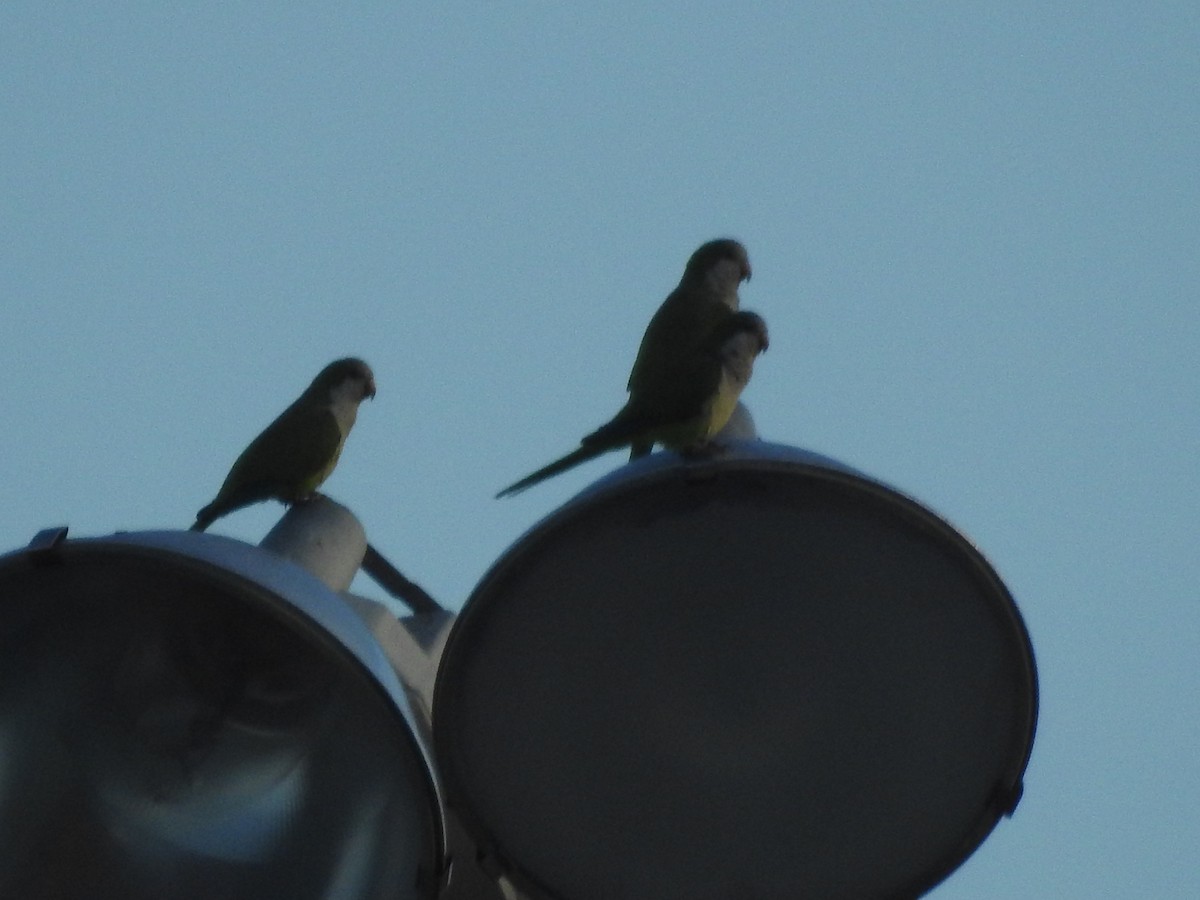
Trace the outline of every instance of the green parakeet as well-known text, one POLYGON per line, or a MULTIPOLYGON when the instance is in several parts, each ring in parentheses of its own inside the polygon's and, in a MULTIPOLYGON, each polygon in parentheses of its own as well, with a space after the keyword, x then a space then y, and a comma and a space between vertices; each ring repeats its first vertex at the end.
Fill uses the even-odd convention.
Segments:
POLYGON ((358 407, 364 399, 375 396, 375 381, 370 367, 359 358, 343 358, 327 365, 300 396, 248 445, 235 462, 213 501, 199 511, 190 530, 203 531, 216 519, 239 508, 268 499, 291 503, 306 499, 334 470, 346 439, 356 419, 358 407))
POLYGON ((508 496, 612 449, 641 442, 651 447, 656 441, 674 450, 689 452, 703 448, 729 419, 752 373, 754 359, 769 346, 766 323, 758 314, 748 311, 737 311, 719 321, 700 348, 688 359, 679 361, 673 374, 674 392, 660 394, 660 404, 651 410, 635 405, 633 396, 613 419, 582 439, 580 447, 501 491, 496 497, 508 496))
MULTIPOLYGON (((738 288, 741 282, 751 278, 751 267, 745 247, 736 240, 725 238, 704 243, 690 256, 679 284, 663 302, 646 327, 628 382, 629 403, 651 415, 653 410, 671 406, 681 371, 686 371, 698 353, 702 351, 714 327, 739 308, 738 288)), ((641 438, 631 442, 631 459, 646 455, 652 448, 654 442, 641 438)))

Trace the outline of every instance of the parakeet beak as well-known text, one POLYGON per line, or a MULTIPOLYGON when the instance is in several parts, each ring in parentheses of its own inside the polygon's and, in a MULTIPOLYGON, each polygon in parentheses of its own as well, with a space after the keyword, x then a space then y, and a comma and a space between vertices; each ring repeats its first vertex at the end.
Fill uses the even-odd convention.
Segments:
POLYGON ((376 386, 374 380, 372 379, 367 381, 364 388, 363 397, 365 399, 373 399, 376 395, 376 386))
POLYGON ((747 282, 751 280, 752 274, 751 268, 748 260, 743 267, 741 271, 742 279, 747 282))
POLYGON ((761 317, 755 316, 755 331, 760 343, 760 352, 766 352, 769 346, 768 328, 765 322, 761 317))

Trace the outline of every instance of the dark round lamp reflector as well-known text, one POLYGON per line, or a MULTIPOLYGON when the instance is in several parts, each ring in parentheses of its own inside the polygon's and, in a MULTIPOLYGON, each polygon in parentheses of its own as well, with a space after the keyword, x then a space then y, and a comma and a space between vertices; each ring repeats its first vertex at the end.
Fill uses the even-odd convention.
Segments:
POLYGON ((16 898, 330 898, 435 898, 442 864, 442 825, 430 766, 414 736, 404 692, 364 626, 331 592, 305 571, 256 548, 214 536, 159 531, 61 543, 0 557, 0 894, 16 898))
POLYGON ((434 704, 435 752, 447 797, 477 841, 533 895, 563 900, 912 897, 935 885, 970 855, 1018 799, 1036 722, 1036 674, 1028 636, 1011 596, 981 554, 947 523, 914 501, 825 457, 777 445, 745 443, 712 460, 683 462, 667 453, 622 468, 538 524, 504 554, 479 584, 456 623, 441 663, 434 704))

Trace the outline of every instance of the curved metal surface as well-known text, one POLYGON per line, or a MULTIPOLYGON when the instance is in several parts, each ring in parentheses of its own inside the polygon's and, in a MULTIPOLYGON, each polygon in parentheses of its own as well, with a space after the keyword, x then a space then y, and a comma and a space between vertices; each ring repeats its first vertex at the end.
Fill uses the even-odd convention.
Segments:
POLYGON ((48 550, 22 551, 0 558, 0 846, 0 895, 27 897, 435 898, 443 866, 443 827, 431 765, 413 732, 412 712, 393 670, 359 618, 305 570, 255 548, 219 536, 186 532, 145 532, 63 542, 48 550))
POLYGON ((1018 799, 1037 720, 1036 670, 1027 633, 1008 590, 982 555, 949 524, 910 498, 835 461, 797 449, 752 441, 711 459, 687 460, 663 453, 627 466, 592 486, 527 532, 485 575, 460 615, 442 658, 434 704, 435 752, 447 797, 476 839, 533 895, 553 898, 912 897, 934 886, 969 856, 1018 799))

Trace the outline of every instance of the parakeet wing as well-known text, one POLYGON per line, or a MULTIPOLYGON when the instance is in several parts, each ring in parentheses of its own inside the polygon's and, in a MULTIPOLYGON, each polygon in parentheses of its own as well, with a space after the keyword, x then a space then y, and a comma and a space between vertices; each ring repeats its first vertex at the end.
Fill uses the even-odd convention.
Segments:
MULTIPOLYGON (((335 418, 326 406, 304 405, 290 408, 252 442, 235 464, 227 480, 227 485, 238 501, 248 497, 247 502, 268 497, 290 500, 311 492, 327 477, 336 463, 344 439, 335 418)), ((220 494, 227 493, 224 486, 220 494)))
POLYGON ((677 289, 654 314, 642 338, 627 385, 630 393, 659 390, 672 378, 680 365, 686 365, 701 349, 710 331, 723 319, 733 314, 731 308, 719 302, 696 302, 677 289))
POLYGON ((696 349, 689 356, 677 359, 669 370, 664 368, 662 375, 650 388, 632 393, 628 404, 614 419, 583 439, 584 446, 616 446, 626 443, 648 447, 658 440, 673 445, 689 443, 702 437, 688 435, 689 426, 705 416, 721 384, 721 364, 719 355, 709 348, 696 349))
POLYGON ((766 326, 761 317, 749 311, 727 312, 712 326, 690 355, 680 357, 671 371, 649 389, 631 395, 626 407, 611 421, 583 439, 584 446, 606 445, 611 447, 625 440, 633 445, 635 456, 647 451, 655 441, 676 449, 709 439, 724 425, 751 375, 754 357, 767 346, 766 326))

